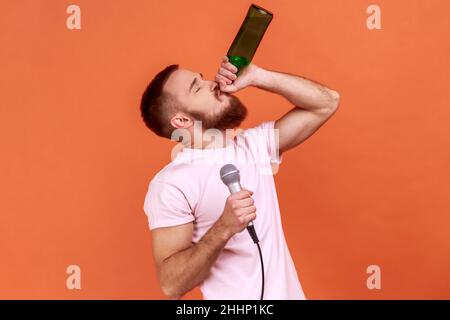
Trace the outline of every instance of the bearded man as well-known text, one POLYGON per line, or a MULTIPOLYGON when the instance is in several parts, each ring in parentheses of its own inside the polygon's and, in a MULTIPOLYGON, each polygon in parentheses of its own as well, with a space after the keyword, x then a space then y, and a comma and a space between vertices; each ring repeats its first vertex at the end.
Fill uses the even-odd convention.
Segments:
POLYGON ((260 299, 262 271, 259 267, 259 255, 249 234, 243 231, 251 221, 259 238, 264 266, 264 299, 306 299, 284 236, 275 185, 271 170, 273 165, 280 164, 283 153, 297 146, 308 138, 326 122, 337 110, 340 98, 337 92, 318 83, 299 76, 270 70, 250 64, 237 76, 237 68, 224 56, 214 80, 204 80, 202 74, 173 65, 169 66, 155 76, 143 94, 141 102, 141 113, 146 126, 159 136, 169 139, 182 136, 185 147, 151 180, 144 202, 144 210, 148 218, 152 236, 152 249, 159 281, 163 292, 170 298, 178 299, 199 285, 204 299, 260 299), (247 109, 234 93, 247 87, 254 87, 284 96, 294 107, 279 119, 264 122, 230 137, 226 130, 238 128, 247 115, 247 109), (233 164, 240 170, 241 184, 246 188, 231 195, 219 176, 220 167, 229 163, 233 164), (215 129, 214 140, 208 133, 215 129), (194 138, 188 140, 185 133, 194 138))

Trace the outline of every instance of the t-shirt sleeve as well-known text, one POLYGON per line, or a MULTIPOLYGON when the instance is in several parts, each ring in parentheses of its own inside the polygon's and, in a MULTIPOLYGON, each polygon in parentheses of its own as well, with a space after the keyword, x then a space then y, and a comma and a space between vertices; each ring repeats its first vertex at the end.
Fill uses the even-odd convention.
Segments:
POLYGON ((150 183, 144 202, 144 211, 147 216, 150 230, 157 228, 175 226, 187 223, 194 221, 194 216, 187 199, 183 192, 177 187, 171 184, 155 180, 150 183))
POLYGON ((266 121, 255 127, 247 130, 247 136, 252 144, 258 149, 258 152, 263 152, 261 154, 264 158, 268 157, 269 162, 272 164, 280 164, 282 161, 282 156, 279 152, 279 133, 278 129, 275 129, 275 121, 266 121))

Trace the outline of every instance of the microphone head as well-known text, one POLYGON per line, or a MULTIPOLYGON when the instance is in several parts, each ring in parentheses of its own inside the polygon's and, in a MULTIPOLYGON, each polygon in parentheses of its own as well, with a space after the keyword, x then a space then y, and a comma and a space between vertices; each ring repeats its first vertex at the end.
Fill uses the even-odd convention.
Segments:
POLYGON ((229 186, 236 183, 239 184, 240 180, 240 174, 238 169, 232 164, 225 164, 220 170, 220 176, 222 181, 225 185, 229 186))

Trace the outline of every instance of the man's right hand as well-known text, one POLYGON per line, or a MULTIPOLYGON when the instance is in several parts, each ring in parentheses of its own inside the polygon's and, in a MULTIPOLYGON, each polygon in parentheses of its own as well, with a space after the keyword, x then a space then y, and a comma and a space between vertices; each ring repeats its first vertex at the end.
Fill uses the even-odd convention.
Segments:
POLYGON ((227 232, 230 237, 237 233, 243 231, 247 226, 249 222, 253 221, 256 217, 256 208, 254 205, 254 200, 250 197, 254 192, 244 189, 229 196, 226 201, 223 213, 222 214, 218 221, 227 232))

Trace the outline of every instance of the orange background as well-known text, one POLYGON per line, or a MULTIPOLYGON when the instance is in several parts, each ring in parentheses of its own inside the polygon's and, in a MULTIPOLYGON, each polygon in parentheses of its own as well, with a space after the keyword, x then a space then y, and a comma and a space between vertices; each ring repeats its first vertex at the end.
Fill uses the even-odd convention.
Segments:
MULTIPOLYGON (((106 1, 2 0, 0 10, 0 137, 1 141, 0 176, 0 298, 63 299, 95 298, 156 299, 164 298, 158 286, 151 253, 151 239, 143 209, 143 202, 149 180, 170 160, 171 142, 156 137, 144 126, 139 113, 140 96, 151 78, 166 65, 176 63, 212 78, 237 31, 251 1, 134 1, 124 0, 106 1), (81 266, 81 290, 67 290, 66 285, 66 267, 72 264, 81 266), (68 30, 66 8, 74 3, 81 7, 82 30, 68 30)), ((373 2, 360 0, 262 1, 255 2, 275 13, 275 17, 254 59, 254 63, 270 69, 297 74, 321 82, 341 93, 340 110, 319 132, 301 146, 287 153, 276 179, 285 234, 307 298, 311 299, 450 298, 450 199, 449 194, 450 172, 450 36, 450 1, 397 0, 376 2, 382 9, 382 30, 369 31, 366 26, 366 9, 373 2), (372 264, 381 266, 382 290, 368 290, 366 268, 372 264)), ((251 111, 244 128, 278 117, 291 108, 287 101, 276 95, 251 88, 237 94, 251 111)), ((193 290, 186 298, 201 298, 199 291, 193 290)))

